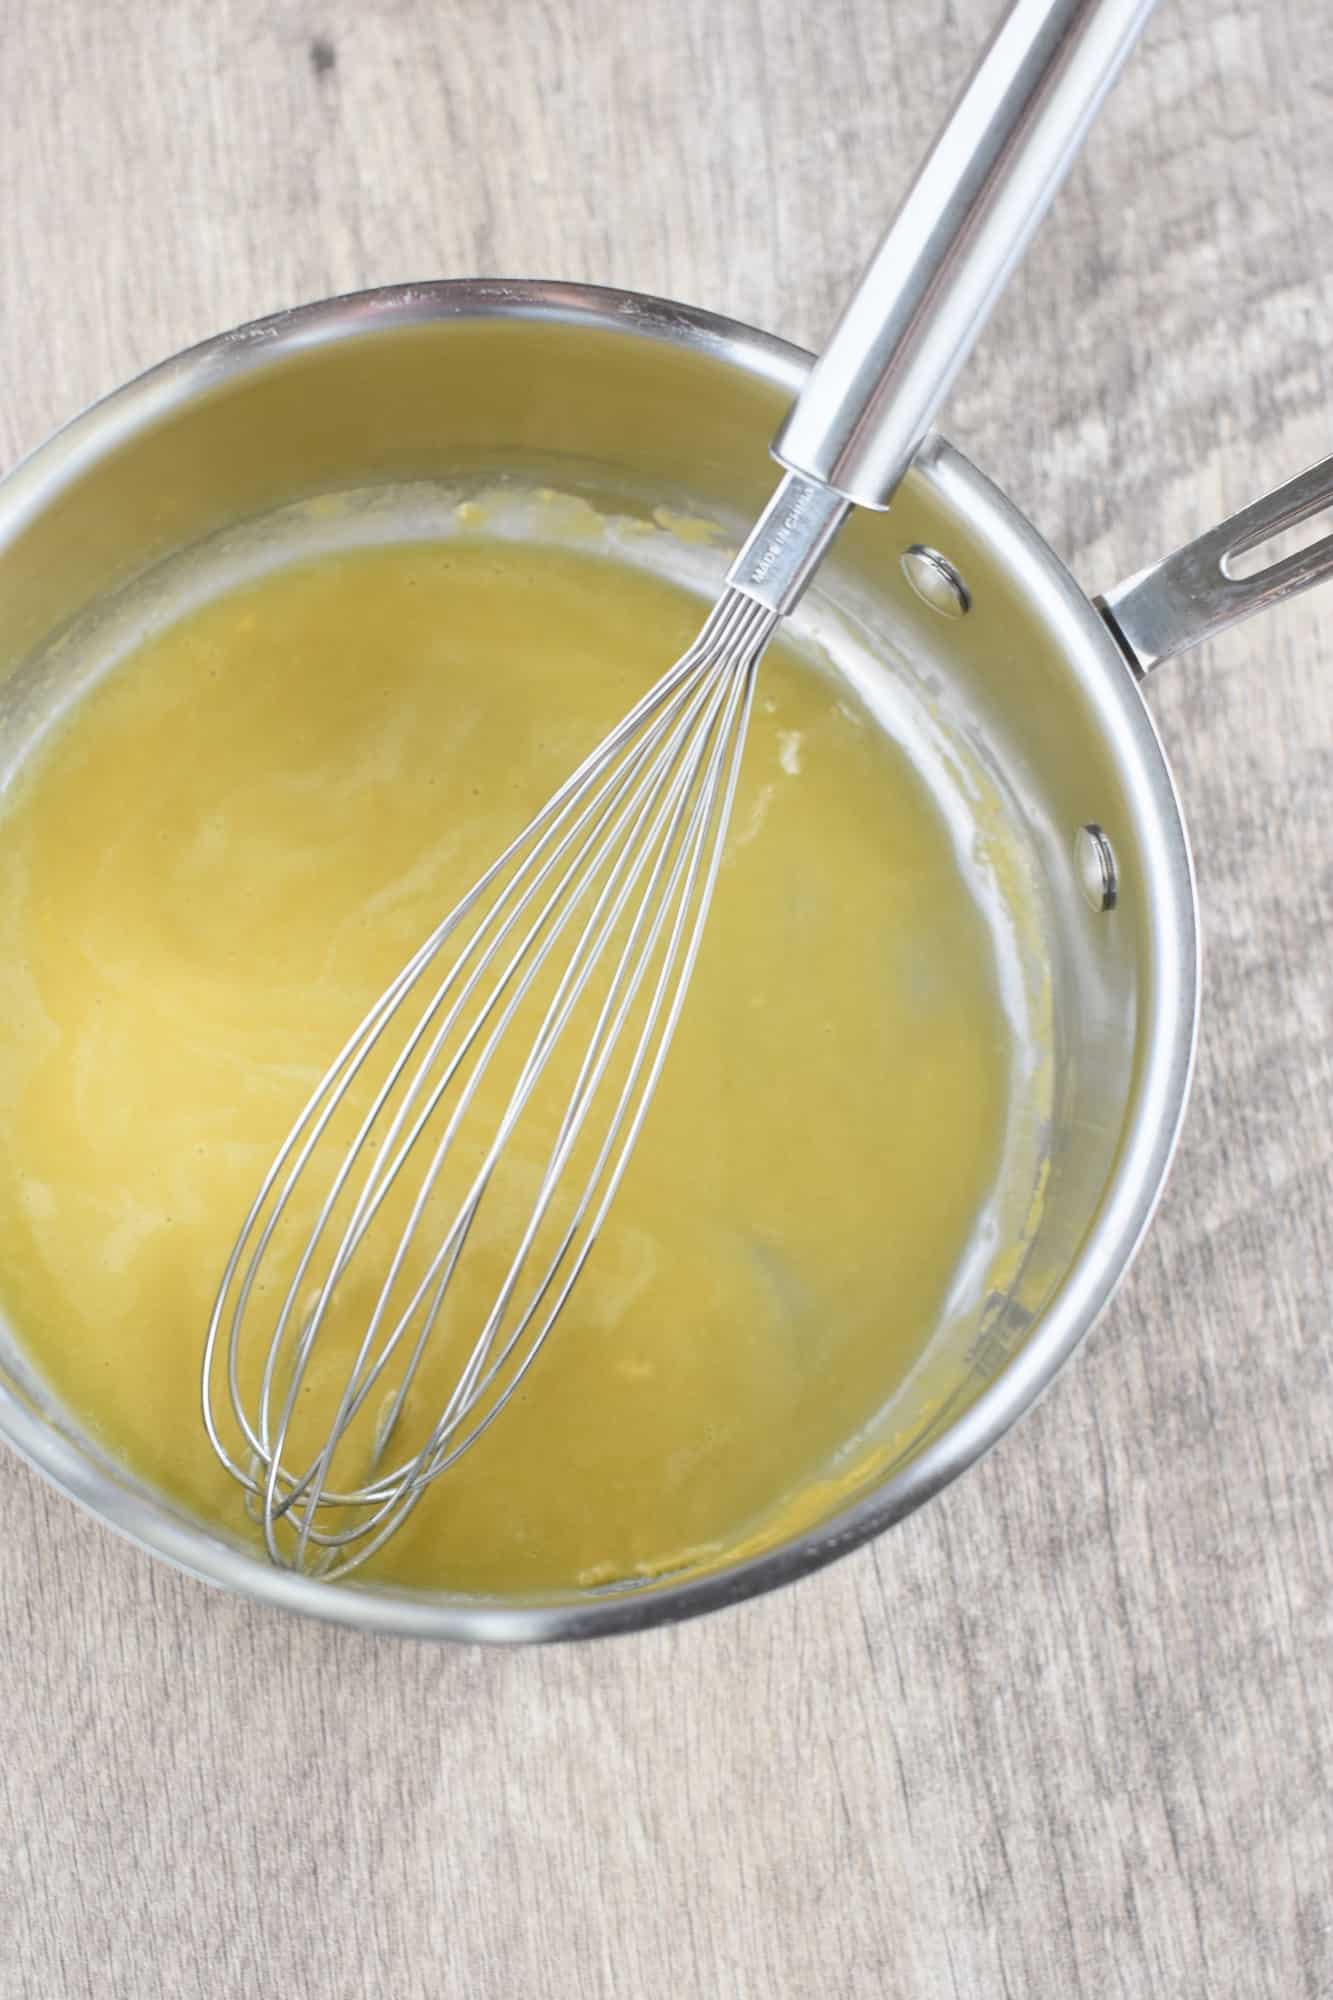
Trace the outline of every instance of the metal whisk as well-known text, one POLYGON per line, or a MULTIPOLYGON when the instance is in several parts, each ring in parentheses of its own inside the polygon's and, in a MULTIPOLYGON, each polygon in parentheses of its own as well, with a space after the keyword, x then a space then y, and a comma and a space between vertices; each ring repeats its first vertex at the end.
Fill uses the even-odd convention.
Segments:
POLYGON ((937 408, 1152 7, 1152 0, 1017 0, 985 53, 773 446, 785 473, 694 644, 592 753, 416 952, 334 1060, 276 1155, 226 1264, 208 1329, 203 1372, 204 1418, 214 1449, 243 1488, 275 1562, 336 1577, 364 1563, 516 1395, 570 1297, 627 1169, 680 1015, 718 875, 760 660, 769 638, 805 588, 851 506, 887 507, 937 408), (459 1277, 464 1267, 487 1307, 469 1316, 459 1277), (309 1391, 336 1405, 310 1435, 309 1391))

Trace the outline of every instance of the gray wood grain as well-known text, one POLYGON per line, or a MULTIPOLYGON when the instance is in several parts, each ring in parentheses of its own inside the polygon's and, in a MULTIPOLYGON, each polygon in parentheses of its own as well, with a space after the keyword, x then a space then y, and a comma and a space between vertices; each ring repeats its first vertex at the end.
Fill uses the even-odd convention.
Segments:
MULTIPOLYGON (((150 1565, 0 1458, 0 1995, 6 2000, 189 1996, 717 1996, 730 2000, 1333 1994, 1333 1633, 1331 1307, 1333 1256, 1333 591, 1325 591, 1172 666, 1152 695, 1192 819, 1210 950, 1198 1087, 1177 1171, 1154 1234, 1116 1308, 1034 1416, 979 1469, 892 1536, 792 1591, 676 1632, 522 1657, 389 1645, 281 1620, 150 1565)), ((813 342, 900 190, 993 7, 987 0, 923 9, 900 0, 639 0, 162 0, 0 0, 0 463, 130 372, 214 329, 293 301, 390 279, 483 271, 596 279, 694 298, 813 342)), ((949 429, 1022 503, 1093 588, 1197 530, 1333 445, 1333 17, 1325 0, 1167 0, 955 399, 949 429)))

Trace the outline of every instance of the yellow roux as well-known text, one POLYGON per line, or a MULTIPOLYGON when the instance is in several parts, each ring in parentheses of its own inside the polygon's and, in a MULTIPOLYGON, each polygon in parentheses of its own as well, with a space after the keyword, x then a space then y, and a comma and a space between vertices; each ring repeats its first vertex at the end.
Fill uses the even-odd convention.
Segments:
MULTIPOLYGON (((140 1475, 231 1532, 247 1532, 238 1492, 207 1446, 198 1409, 201 1345, 218 1271, 265 1167, 311 1083, 391 975, 551 788, 695 633, 699 603, 664 583, 592 556, 485 540, 352 550, 246 584, 148 641, 77 706, 15 788, 0 843, 0 951, 7 1017, 0 1052, 0 1296, 40 1370, 77 1416, 140 1475)), ((928 1338, 997 1172, 1012 1056, 987 933, 938 812, 905 758, 841 688, 778 646, 766 660, 712 920, 670 1063, 605 1234, 521 1398, 437 1486, 368 1573, 403 1583, 481 1591, 543 1590, 649 1575, 733 1546, 826 1487, 834 1457, 881 1409, 928 1338)))

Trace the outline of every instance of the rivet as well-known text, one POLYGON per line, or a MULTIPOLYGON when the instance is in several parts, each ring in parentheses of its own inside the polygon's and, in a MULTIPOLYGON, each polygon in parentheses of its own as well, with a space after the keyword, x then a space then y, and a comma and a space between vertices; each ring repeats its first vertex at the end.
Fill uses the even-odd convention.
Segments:
POLYGON ((955 619, 964 616, 971 607, 970 593, 956 568, 938 551, 923 545, 913 545, 906 550, 901 559, 901 565, 906 579, 920 599, 940 614, 955 619))
POLYGON ((1099 913, 1111 910, 1116 906, 1118 894, 1118 871, 1113 849, 1103 829, 1097 823, 1087 823, 1079 829, 1074 842, 1075 863, 1080 886, 1091 908, 1099 913))

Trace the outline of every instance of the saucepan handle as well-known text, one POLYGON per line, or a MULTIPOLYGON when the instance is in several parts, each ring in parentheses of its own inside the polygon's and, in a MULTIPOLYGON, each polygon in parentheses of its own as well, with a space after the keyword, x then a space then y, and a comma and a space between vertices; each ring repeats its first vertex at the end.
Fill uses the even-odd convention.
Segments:
POLYGON ((1095 601, 1137 675, 1144 676, 1164 660, 1191 648, 1233 624, 1333 576, 1333 531, 1251 573, 1236 575, 1238 560, 1269 540, 1333 507, 1333 457, 1325 458, 1190 543, 1134 575, 1095 601))

